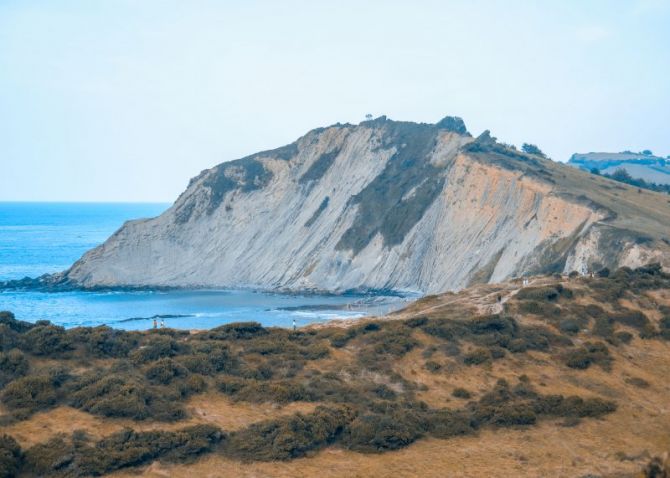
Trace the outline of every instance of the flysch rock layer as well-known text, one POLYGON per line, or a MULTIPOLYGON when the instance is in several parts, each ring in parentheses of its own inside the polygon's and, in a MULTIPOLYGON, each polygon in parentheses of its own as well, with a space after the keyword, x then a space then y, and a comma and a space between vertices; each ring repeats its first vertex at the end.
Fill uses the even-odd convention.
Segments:
POLYGON ((573 186, 589 174, 534 156, 526 155, 497 142, 486 133, 474 139, 459 118, 448 117, 436 124, 399 123, 383 117, 355 125, 339 125, 313 130, 291 145, 221 164, 196 176, 171 208, 157 218, 129 221, 102 245, 90 251, 62 275, 62 280, 80 287, 155 286, 194 287, 250 287, 263 289, 344 291, 354 289, 387 289, 432 293, 461 288, 476 282, 500 281, 515 276, 545 272, 589 271, 597 267, 635 266, 653 259, 667 266, 669 254, 662 237, 663 223, 670 215, 667 201, 657 217, 647 212, 647 229, 616 224, 623 216, 611 205, 573 186))

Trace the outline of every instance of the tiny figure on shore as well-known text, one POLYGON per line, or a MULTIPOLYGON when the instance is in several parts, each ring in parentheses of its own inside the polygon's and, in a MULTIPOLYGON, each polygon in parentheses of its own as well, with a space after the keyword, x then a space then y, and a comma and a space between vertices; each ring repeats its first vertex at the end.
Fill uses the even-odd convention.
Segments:
POLYGON ((165 323, 164 319, 161 319, 161 328, 165 328, 165 323))
POLYGON ((297 328, 296 321, 294 318, 292 321, 293 330, 295 331, 297 328))
POLYGON ((157 329, 158 327, 157 319, 155 317, 153 320, 153 329, 157 329))
POLYGON ((499 304, 502 300, 502 296, 499 294, 497 297, 497 301, 499 304))

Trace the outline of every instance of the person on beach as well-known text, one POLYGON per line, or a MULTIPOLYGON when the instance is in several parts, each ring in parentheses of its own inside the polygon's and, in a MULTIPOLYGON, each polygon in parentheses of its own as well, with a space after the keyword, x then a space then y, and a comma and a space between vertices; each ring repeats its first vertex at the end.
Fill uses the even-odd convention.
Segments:
POLYGON ((161 328, 165 328, 165 322, 163 318, 161 321, 161 328))
POLYGON ((294 319, 292 320, 293 330, 295 331, 297 327, 296 324, 296 320, 294 319))
POLYGON ((158 324, 156 318, 154 318, 153 321, 153 329, 157 329, 158 328, 158 324))

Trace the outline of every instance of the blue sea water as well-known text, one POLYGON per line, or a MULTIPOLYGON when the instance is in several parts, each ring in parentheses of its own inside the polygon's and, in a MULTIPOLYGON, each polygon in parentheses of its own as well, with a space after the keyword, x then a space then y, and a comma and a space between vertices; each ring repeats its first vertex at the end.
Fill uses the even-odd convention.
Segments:
MULTIPOLYGON (((401 306, 407 299, 391 296, 342 296, 290 295, 244 290, 181 290, 165 291, 51 292, 0 290, 0 310, 10 310, 21 320, 33 321, 45 319, 67 327, 105 325, 131 330, 147 329, 153 325, 153 316, 161 316, 168 327, 191 329, 205 329, 232 322, 255 320, 267 326, 292 326, 294 320, 298 326, 332 319, 384 314, 401 306)), ((127 220, 156 216, 168 208, 170 204, 92 203, 18 203, 0 202, 0 281, 30 277, 65 270, 85 252, 101 243, 127 220)))

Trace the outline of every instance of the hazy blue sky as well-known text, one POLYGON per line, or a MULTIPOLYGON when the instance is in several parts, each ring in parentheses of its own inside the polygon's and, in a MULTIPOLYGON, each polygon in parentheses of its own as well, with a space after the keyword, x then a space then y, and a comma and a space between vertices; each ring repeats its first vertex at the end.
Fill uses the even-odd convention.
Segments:
POLYGON ((462 116, 473 135, 489 128, 500 140, 512 143, 535 142, 555 159, 566 160, 574 152, 650 149, 665 156, 670 154, 670 1, 404 1, 190 1, 0 0, 0 200, 173 200, 184 189, 190 177, 218 163, 291 142, 311 128, 339 122, 359 122, 367 112, 396 119, 433 122, 448 114, 462 116))

